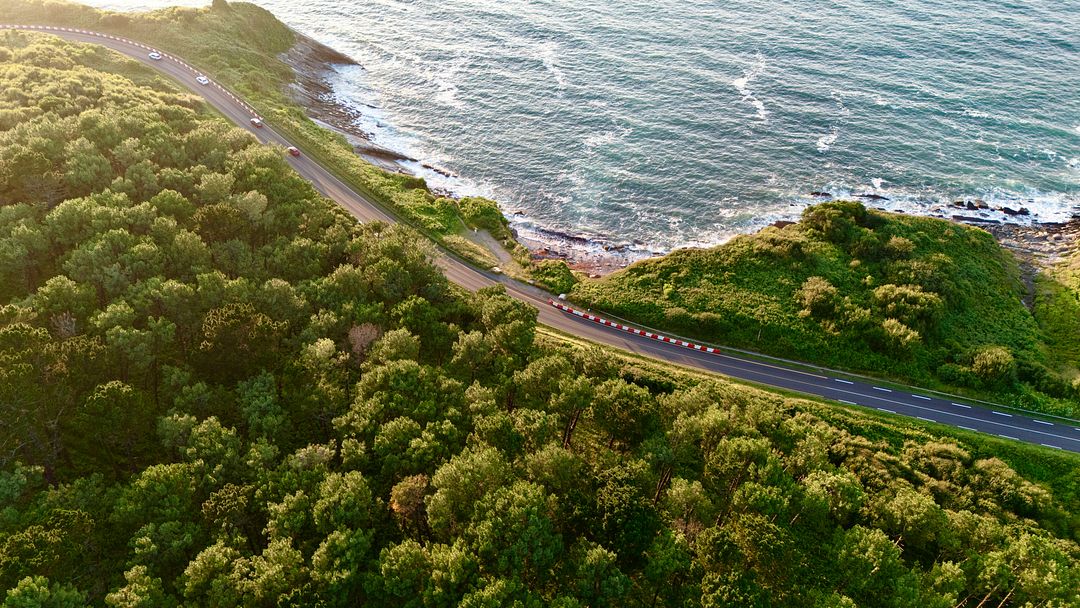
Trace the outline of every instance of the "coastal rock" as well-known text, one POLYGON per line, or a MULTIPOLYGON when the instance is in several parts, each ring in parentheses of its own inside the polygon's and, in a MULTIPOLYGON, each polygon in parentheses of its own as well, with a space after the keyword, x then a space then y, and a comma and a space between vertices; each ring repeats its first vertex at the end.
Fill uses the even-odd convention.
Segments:
POLYGON ((977 217, 958 215, 953 215, 951 219, 960 222, 975 224, 1000 224, 1000 221, 977 217))
POLYGON ((890 200, 889 198, 878 194, 869 193, 867 194, 859 194, 855 197, 870 200, 881 200, 886 201, 890 200))
POLYGON ((809 193, 810 196, 817 197, 828 198, 832 198, 832 194, 828 192, 814 191, 809 193))
POLYGON ((1015 210, 1009 207, 1002 207, 1001 211, 1005 214, 1011 216, 1017 216, 1022 214, 1017 210, 1015 210))

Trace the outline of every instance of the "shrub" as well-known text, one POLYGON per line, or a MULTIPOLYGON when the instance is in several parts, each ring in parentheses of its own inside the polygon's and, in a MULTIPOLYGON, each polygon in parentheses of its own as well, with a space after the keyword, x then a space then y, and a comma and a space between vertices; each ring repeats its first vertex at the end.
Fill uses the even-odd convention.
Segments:
POLYGON ((890 318, 883 321, 882 326, 888 345, 895 350, 902 351, 907 351, 920 342, 921 338, 919 332, 909 327, 897 319, 890 318))
POLYGON ((1000 346, 988 346, 979 350, 975 355, 971 370, 985 382, 990 383, 996 383, 1005 382, 1015 378, 1016 370, 1016 362, 1009 350, 1000 346))
POLYGON ((570 292, 576 283, 577 279, 566 263, 561 260, 541 260, 535 264, 531 272, 533 280, 554 293, 561 294, 570 292))
POLYGON ((839 291, 825 278, 818 276, 812 276, 807 279, 795 294, 796 301, 806 310, 816 317, 830 317, 835 311, 835 302, 839 291))
POLYGON ((944 301, 936 294, 924 291, 919 285, 905 285, 885 284, 873 290, 874 301, 883 312, 885 316, 898 319, 908 325, 927 325, 939 318, 944 308, 944 301))

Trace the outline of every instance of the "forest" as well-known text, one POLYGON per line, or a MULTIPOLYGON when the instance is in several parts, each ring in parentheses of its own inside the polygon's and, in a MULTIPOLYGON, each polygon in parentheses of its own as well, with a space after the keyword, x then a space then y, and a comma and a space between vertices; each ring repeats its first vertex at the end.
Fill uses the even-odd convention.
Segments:
POLYGON ((577 283, 571 293, 572 300, 650 326, 712 342, 888 378, 1067 417, 1080 416, 1080 341, 1076 313, 1080 308, 1075 265, 1039 276, 1039 289, 1029 303, 1016 259, 985 230, 939 219, 882 212, 855 202, 835 201, 806 208, 800 222, 766 228, 711 249, 685 250, 637 263, 604 279, 577 283))
POLYGON ((281 150, 264 146, 147 69, 99 47, 63 42, 44 34, 0 33, 0 596, 3 607, 135 606, 784 606, 1063 607, 1080 605, 1080 467, 1075 456, 807 401, 709 377, 676 371, 555 339, 536 326, 536 311, 493 288, 470 294, 450 285, 431 262, 435 251, 407 227, 357 223, 289 169, 281 150))

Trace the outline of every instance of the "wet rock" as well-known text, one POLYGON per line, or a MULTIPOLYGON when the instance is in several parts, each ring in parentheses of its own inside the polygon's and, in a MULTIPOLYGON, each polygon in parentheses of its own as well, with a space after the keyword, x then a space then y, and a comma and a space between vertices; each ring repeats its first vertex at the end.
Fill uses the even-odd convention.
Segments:
POLYGON ((820 191, 814 191, 809 193, 810 196, 817 197, 828 198, 832 198, 831 193, 820 191))
POLYGON ((865 194, 859 194, 855 197, 870 200, 882 200, 886 201, 890 200, 889 198, 881 195, 870 193, 865 194))

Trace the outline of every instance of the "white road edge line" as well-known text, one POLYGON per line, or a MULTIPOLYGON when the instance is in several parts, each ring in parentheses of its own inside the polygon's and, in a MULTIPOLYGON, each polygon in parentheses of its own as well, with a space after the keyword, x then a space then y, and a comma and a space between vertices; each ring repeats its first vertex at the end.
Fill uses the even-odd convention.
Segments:
POLYGON ((837 378, 834 378, 835 381, 846 384, 851 385, 855 384, 854 383, 854 382, 837 378))
POLYGON ((955 406, 967 409, 972 409, 972 406, 954 402, 950 403, 954 406, 955 406))
POLYGON ((933 399, 930 398, 922 395, 915 394, 910 395, 915 398, 916 398, 929 401, 933 399))
POLYGON ((993 414, 1006 417, 1013 417, 1012 414, 1005 413, 996 411, 997 410, 991 410, 993 414))
POLYGON ((1034 422, 1045 425, 1050 426, 1054 426, 1054 424, 1050 422, 1045 421, 1036 419, 1032 419, 1033 421, 1034 422))
POLYGON ((873 389, 876 390, 884 392, 890 392, 888 393, 894 392, 890 389, 876 386, 873 386, 873 389))

